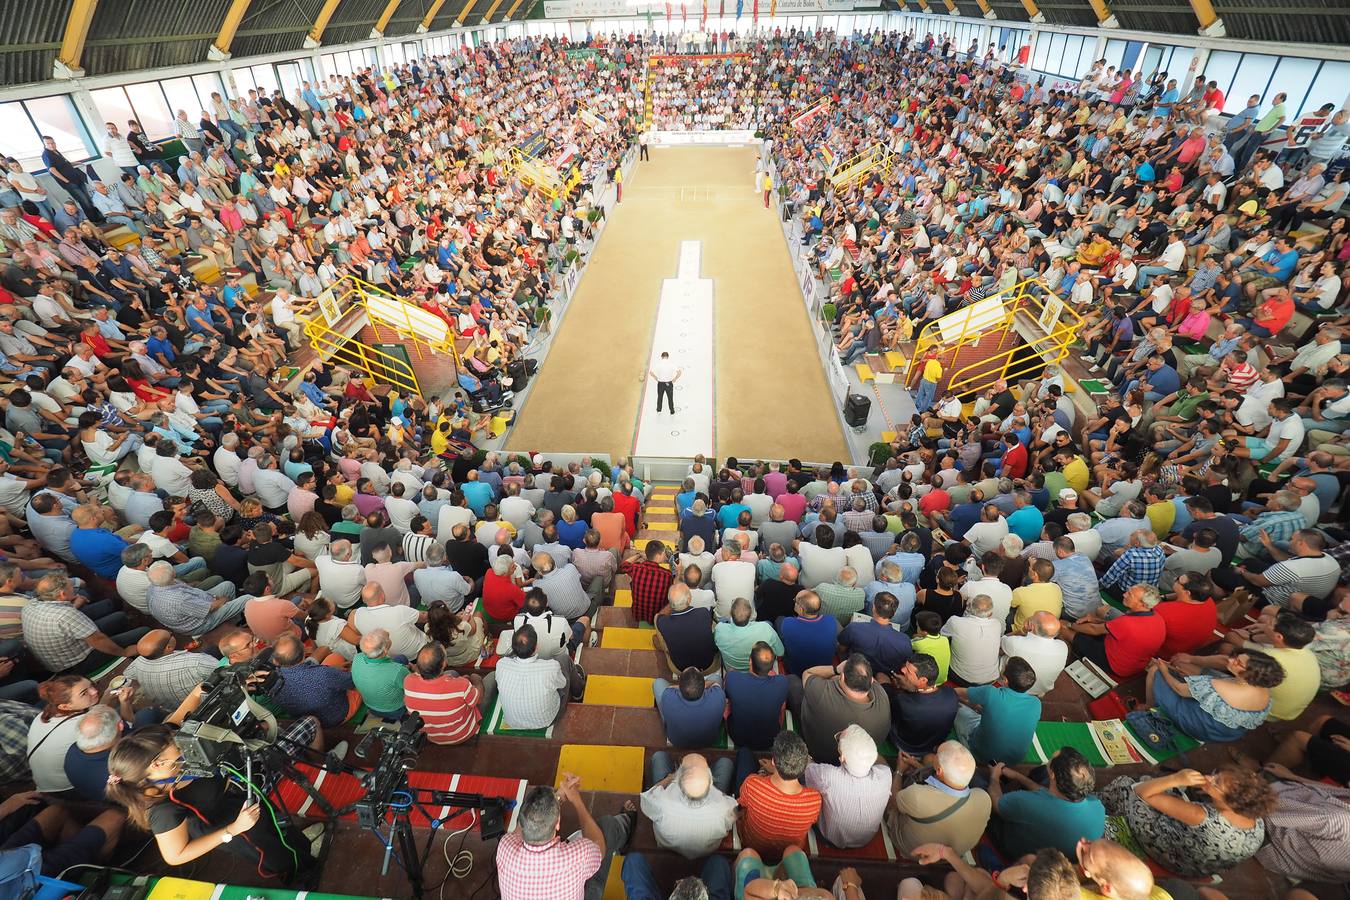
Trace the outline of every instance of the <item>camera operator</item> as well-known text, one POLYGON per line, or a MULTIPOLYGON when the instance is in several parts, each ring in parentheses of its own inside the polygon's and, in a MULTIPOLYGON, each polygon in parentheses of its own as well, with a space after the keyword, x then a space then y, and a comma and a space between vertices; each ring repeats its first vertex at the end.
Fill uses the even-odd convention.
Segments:
POLYGON ((275 819, 251 795, 246 799, 240 790, 227 790, 227 780, 219 775, 198 779, 183 773, 183 757, 169 728, 153 725, 126 736, 115 745, 109 758, 108 799, 126 807, 133 824, 151 831, 166 863, 176 866, 189 863, 222 846, 251 863, 261 875, 289 884, 315 864, 312 849, 322 837, 323 825, 310 826, 303 835, 288 831, 283 835, 275 819))

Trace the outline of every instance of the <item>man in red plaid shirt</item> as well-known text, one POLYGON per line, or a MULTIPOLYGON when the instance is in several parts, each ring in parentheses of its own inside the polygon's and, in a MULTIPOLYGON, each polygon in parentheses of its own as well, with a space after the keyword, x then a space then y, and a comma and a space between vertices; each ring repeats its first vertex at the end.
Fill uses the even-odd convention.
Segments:
POLYGON ((601 900, 614 853, 624 853, 637 825, 637 806, 632 800, 626 801, 623 814, 593 819, 581 797, 579 776, 565 772, 559 789, 537 786, 528 793, 519 809, 518 829, 502 838, 497 849, 496 863, 502 900, 601 900), (565 840, 558 835, 561 819, 560 799, 570 803, 580 823, 580 833, 565 840))
POLYGON ((657 612, 664 607, 667 601, 667 592, 673 580, 673 576, 666 547, 660 540, 652 540, 647 543, 644 554, 632 549, 620 567, 620 573, 630 576, 634 615, 638 621, 652 623, 657 612))

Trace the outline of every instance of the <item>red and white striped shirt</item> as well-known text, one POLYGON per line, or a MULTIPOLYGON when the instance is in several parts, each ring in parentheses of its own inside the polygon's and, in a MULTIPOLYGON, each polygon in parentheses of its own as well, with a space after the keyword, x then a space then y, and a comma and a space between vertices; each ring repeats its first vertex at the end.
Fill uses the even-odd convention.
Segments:
POLYGON ((404 679, 405 702, 408 709, 422 716, 425 732, 432 743, 446 745, 464 743, 477 733, 481 718, 479 709, 480 691, 467 678, 444 675, 430 681, 413 672, 404 679))

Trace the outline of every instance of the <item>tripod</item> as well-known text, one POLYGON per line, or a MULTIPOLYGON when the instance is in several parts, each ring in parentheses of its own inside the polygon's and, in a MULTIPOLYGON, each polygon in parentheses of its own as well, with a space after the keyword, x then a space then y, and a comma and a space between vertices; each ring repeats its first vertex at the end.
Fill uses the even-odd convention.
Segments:
POLYGON ((362 802, 357 803, 358 822, 373 833, 386 848, 381 874, 387 874, 390 860, 397 844, 397 860, 407 875, 413 900, 420 900, 424 894, 423 870, 430 855, 437 831, 443 826, 444 821, 431 813, 423 803, 455 810, 482 810, 479 826, 483 838, 500 835, 504 829, 502 817, 510 802, 501 798, 458 792, 433 790, 410 787, 405 776, 399 786, 390 795, 387 807, 377 813, 373 805, 362 802), (411 813, 416 808, 431 824, 425 845, 420 850, 411 823, 411 813), (390 821, 389 838, 380 833, 379 826, 387 817, 390 821))
POLYGON ((321 845, 310 866, 300 869, 297 857, 297 879, 315 887, 333 840, 335 825, 342 811, 335 808, 296 764, 296 759, 304 759, 323 771, 344 772, 360 771, 352 766, 311 748, 280 736, 274 743, 246 750, 242 772, 226 765, 225 770, 245 784, 246 793, 251 792, 271 806, 277 817, 279 832, 303 839, 303 830, 283 801, 280 788, 283 781, 289 780, 302 790, 323 813, 324 835, 321 845))

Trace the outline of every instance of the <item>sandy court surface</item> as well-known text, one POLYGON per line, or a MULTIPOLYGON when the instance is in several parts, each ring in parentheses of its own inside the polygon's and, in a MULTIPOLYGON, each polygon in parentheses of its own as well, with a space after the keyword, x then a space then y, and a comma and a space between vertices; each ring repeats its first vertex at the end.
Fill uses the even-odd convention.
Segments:
POLYGON ((814 347, 811 328, 775 214, 763 208, 761 196, 752 189, 755 154, 753 148, 655 148, 624 186, 623 202, 616 208, 507 443, 511 448, 626 455, 631 451, 663 279, 675 277, 680 241, 702 241, 702 277, 714 279, 715 317, 716 453, 744 458, 797 456, 803 459, 830 461, 845 456, 845 445, 814 347), (595 393, 604 400, 588 401, 587 393, 595 393))

